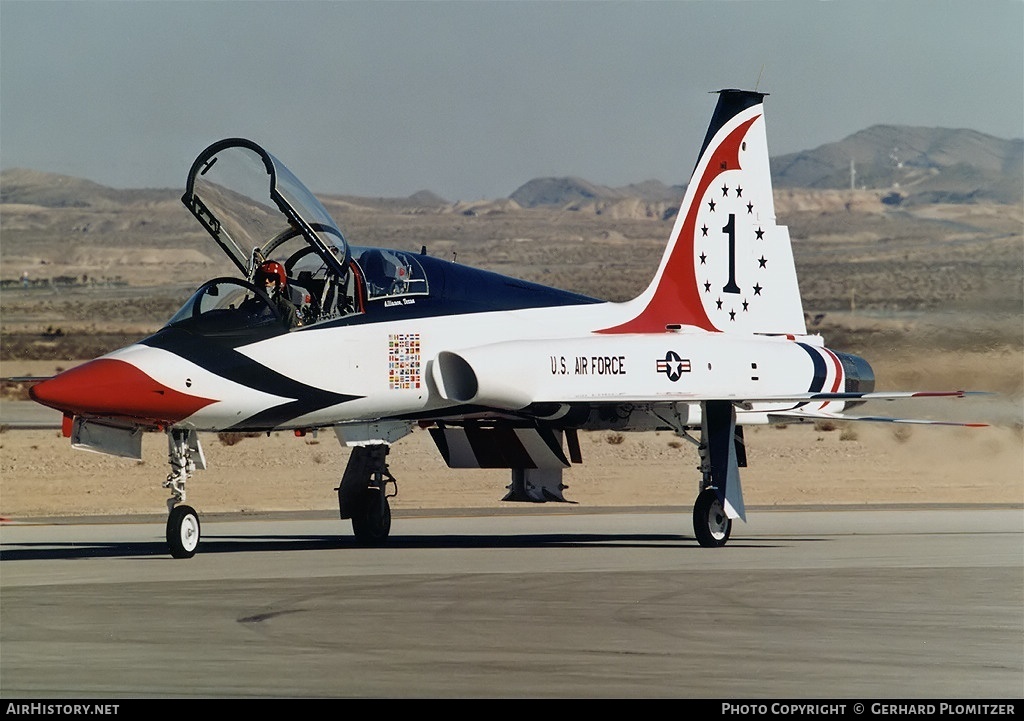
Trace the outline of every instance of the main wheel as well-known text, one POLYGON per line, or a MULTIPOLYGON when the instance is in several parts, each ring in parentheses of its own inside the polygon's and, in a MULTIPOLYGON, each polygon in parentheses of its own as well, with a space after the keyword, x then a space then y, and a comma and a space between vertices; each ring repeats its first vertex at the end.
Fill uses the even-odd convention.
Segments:
POLYGON ((200 523, 198 514, 192 507, 185 505, 178 505, 172 509, 167 520, 166 533, 166 538, 171 555, 175 558, 190 558, 195 555, 200 539, 200 523))
POLYGON ((370 487, 364 491, 357 510, 352 517, 353 532, 357 540, 361 543, 369 545, 379 545, 385 542, 389 535, 391 524, 391 514, 389 502, 382 489, 370 487))
POLYGON ((715 491, 711 489, 705 489, 697 497, 693 511, 693 524, 695 535, 701 547, 720 547, 725 545, 731 533, 732 520, 727 517, 715 491))

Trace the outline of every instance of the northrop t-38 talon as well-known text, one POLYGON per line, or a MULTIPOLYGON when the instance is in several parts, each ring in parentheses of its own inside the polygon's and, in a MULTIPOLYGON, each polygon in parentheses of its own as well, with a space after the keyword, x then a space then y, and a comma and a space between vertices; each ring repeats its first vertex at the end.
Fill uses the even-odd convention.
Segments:
POLYGON ((701 465, 692 525, 700 546, 724 546, 734 518, 746 519, 738 469, 746 465, 743 425, 831 418, 866 400, 965 395, 962 391, 876 393, 871 365, 859 357, 826 348, 821 337, 807 333, 787 227, 776 224, 761 92, 722 90, 657 273, 644 293, 629 302, 608 302, 475 269, 425 254, 350 245, 324 207, 279 160, 248 139, 223 139, 204 150, 191 167, 182 201, 238 268, 238 277, 218 277, 203 284, 164 327, 150 337, 34 385, 32 398, 64 413, 64 431, 76 447, 139 458, 144 431, 163 431, 169 447, 167 542, 173 557, 192 557, 200 541, 199 513, 186 504, 186 481, 205 464, 198 432, 332 429, 351 452, 337 491, 341 518, 350 519, 357 539, 383 544, 391 529, 389 448, 417 425, 427 428, 450 468, 508 468, 512 474, 505 501, 563 501, 562 470, 581 460, 578 430, 671 430, 697 445, 701 465))

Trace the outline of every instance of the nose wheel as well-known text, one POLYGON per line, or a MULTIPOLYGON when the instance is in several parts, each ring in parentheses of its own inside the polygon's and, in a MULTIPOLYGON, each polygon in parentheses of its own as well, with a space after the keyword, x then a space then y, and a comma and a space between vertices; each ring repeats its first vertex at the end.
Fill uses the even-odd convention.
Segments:
POLYGON ((195 555, 200 539, 200 523, 198 513, 189 505, 178 505, 173 508, 168 517, 166 528, 166 539, 171 555, 175 558, 190 558, 195 555))

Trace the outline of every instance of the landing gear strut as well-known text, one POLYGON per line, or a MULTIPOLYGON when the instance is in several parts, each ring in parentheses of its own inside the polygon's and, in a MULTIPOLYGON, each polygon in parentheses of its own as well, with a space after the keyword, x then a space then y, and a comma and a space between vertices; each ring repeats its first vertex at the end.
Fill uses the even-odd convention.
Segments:
POLYGON ((201 534, 199 517, 195 509, 184 503, 186 497, 185 484, 197 468, 204 468, 205 464, 196 434, 192 431, 185 429, 169 429, 167 433, 168 437, 168 458, 171 468, 171 472, 162 486, 171 490, 171 496, 167 501, 169 514, 166 526, 166 538, 170 553, 175 558, 190 558, 196 554, 201 534))
POLYGON ((387 541, 391 525, 391 512, 388 499, 396 494, 387 494, 387 483, 398 484, 389 471, 385 460, 390 448, 386 443, 360 446, 354 446, 338 489, 339 512, 341 519, 351 519, 354 534, 358 542, 368 545, 380 545, 387 541))

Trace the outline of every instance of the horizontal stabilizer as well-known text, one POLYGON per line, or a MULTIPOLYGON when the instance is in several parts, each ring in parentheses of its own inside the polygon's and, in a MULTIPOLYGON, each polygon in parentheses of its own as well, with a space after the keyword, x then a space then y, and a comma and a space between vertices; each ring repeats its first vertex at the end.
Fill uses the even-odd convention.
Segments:
POLYGON ((961 398, 977 395, 986 395, 986 393, 959 390, 951 391, 915 392, 911 391, 877 392, 846 392, 824 393, 803 393, 743 398, 742 400, 748 402, 796 402, 819 401, 854 401, 885 400, 889 401, 919 398, 961 398))
POLYGON ((879 422, 905 424, 936 425, 966 427, 989 427, 989 423, 976 422, 939 421, 924 419, 912 419, 881 416, 849 416, 839 413, 801 411, 795 410, 768 414, 770 420, 796 420, 809 421, 824 420, 847 421, 879 422))

